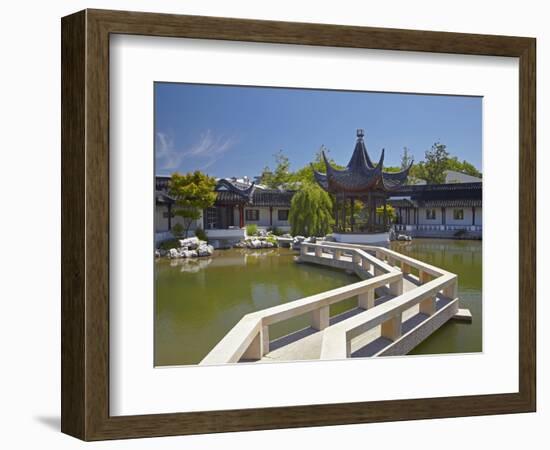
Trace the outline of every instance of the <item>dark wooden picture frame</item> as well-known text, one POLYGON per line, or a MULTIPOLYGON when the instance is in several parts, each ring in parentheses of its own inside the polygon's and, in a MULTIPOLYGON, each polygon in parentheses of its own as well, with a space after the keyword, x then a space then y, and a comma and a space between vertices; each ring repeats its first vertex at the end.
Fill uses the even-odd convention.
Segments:
POLYGON ((343 26, 98 10, 86 10, 62 18, 62 352, 62 431, 85 440, 95 440, 283 428, 526 412, 535 411, 536 403, 536 140, 535 102, 536 40, 531 38, 343 26), (519 391, 515 393, 298 406, 252 409, 129 416, 109 416, 109 38, 110 34, 124 34, 357 48, 514 57, 519 58, 519 166, 520 170, 519 205, 519 391))

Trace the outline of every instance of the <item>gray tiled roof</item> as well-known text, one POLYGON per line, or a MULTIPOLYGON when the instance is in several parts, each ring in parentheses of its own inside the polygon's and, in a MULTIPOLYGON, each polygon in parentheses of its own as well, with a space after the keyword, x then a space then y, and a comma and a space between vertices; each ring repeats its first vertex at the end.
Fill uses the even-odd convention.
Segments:
POLYGON ((401 186, 406 182, 411 165, 406 169, 400 172, 395 172, 391 173, 383 171, 384 153, 383 148, 379 163, 374 165, 369 156, 363 140, 363 135, 358 132, 358 138, 351 158, 345 169, 336 169, 331 165, 323 150, 322 154, 326 169, 324 174, 314 170, 314 176, 319 185, 328 192, 335 193, 356 193, 361 194, 375 190, 392 191, 401 186))
POLYGON ((244 199, 243 197, 229 191, 221 191, 217 192, 216 204, 220 205, 227 204, 238 204, 240 203, 252 206, 263 206, 286 207, 290 207, 291 200, 295 192, 293 191, 265 190, 256 189, 249 200, 244 199))

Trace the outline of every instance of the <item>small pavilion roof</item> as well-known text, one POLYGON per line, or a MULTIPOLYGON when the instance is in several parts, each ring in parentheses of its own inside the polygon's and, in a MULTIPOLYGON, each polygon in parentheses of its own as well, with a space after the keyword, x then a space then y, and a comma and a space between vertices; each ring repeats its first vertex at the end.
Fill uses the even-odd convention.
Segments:
POLYGON ((405 184, 411 167, 412 163, 404 171, 388 173, 383 171, 384 153, 383 148, 379 162, 375 165, 370 158, 363 139, 364 134, 362 130, 357 130, 357 141, 351 158, 347 166, 343 169, 337 169, 329 162, 324 151, 322 151, 322 155, 326 169, 326 173, 322 173, 314 170, 314 176, 318 184, 327 191, 333 193, 366 193, 374 190, 391 191, 405 184))

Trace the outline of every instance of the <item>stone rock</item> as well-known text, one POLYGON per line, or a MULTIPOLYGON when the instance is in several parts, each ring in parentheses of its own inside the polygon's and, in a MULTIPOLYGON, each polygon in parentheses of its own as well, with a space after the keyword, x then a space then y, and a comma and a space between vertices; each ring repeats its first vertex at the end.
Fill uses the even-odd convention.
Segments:
POLYGON ((212 255, 214 250, 213 246, 205 244, 200 245, 197 251, 198 256, 202 257, 205 256, 210 256, 212 255))
POLYGON ((157 258, 161 256, 160 252, 161 251, 157 249, 156 251, 155 249, 155 257, 157 257, 157 258))
POLYGON ((158 250, 160 254, 161 257, 167 256, 168 255, 168 251, 165 249, 162 248, 158 250))
POLYGON ((180 257, 180 253, 179 253, 178 249, 174 248, 171 248, 169 251, 169 256, 172 260, 173 259, 180 257))
POLYGON ((253 249, 261 248, 262 245, 260 240, 258 239, 251 239, 249 243, 249 248, 255 248, 253 249))
POLYGON ((200 243, 200 240, 196 237, 190 237, 192 238, 188 238, 180 240, 179 239, 179 243, 180 247, 187 247, 188 250, 193 250, 199 247, 200 243))

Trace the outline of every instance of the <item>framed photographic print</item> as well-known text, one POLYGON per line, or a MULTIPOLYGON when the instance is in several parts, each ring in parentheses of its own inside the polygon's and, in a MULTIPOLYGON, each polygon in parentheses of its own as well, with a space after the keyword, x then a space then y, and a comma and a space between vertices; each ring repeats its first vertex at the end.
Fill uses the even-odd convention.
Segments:
POLYGON ((535 39, 528 38, 95 10, 87 10, 62 18, 62 431, 85 440, 94 440, 464 416, 534 411, 536 403, 535 276, 535 39))

